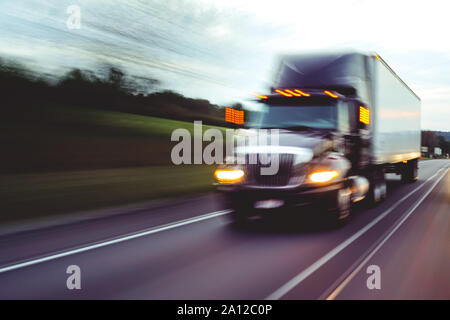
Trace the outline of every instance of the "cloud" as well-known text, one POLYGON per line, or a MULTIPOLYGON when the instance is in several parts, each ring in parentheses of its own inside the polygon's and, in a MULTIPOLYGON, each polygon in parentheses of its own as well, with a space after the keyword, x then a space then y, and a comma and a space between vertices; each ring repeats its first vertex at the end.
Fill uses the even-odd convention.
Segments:
POLYGON ((1 2, 0 7, 1 52, 6 52, 52 64, 52 68, 61 67, 91 67, 104 60, 119 64, 133 73, 158 77, 166 87, 194 97, 202 97, 223 105, 234 100, 246 101, 249 92, 263 92, 270 80, 273 57, 279 53, 328 48, 352 48, 377 51, 412 89, 422 97, 423 105, 422 116, 424 126, 450 131, 449 122, 442 119, 448 114, 445 107, 450 98, 450 92, 446 89, 450 84, 450 42, 446 41, 450 23, 447 14, 449 6, 444 0, 427 4, 417 1, 330 1, 196 0, 111 1, 103 0, 78 0, 82 15, 82 29, 74 31, 65 27, 65 9, 72 1, 43 0, 39 2, 1 2))

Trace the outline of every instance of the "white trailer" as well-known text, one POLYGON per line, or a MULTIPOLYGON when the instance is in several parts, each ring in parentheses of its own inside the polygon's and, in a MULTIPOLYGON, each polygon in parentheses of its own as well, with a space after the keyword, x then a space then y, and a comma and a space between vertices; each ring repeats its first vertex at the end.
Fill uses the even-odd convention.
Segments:
POLYGON ((372 65, 373 90, 372 111, 373 117, 371 132, 372 130, 372 163, 376 164, 395 163, 419 158, 421 154, 421 144, 420 111, 421 103, 420 99, 397 75, 382 59, 376 56, 378 58, 369 60, 372 65))

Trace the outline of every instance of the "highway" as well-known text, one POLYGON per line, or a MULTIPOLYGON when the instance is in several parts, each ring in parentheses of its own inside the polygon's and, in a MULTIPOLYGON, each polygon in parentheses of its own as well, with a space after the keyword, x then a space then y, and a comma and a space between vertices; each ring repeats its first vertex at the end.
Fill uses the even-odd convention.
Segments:
POLYGON ((64 225, 0 236, 0 299, 450 299, 450 160, 428 160, 419 163, 419 181, 409 184, 401 184, 398 176, 388 175, 388 198, 374 208, 355 207, 353 217, 345 226, 338 228, 325 227, 310 216, 289 220, 268 218, 254 223, 251 227, 243 229, 233 227, 228 218, 229 210, 221 206, 220 195, 207 195, 195 199, 178 201, 163 207, 146 209, 64 225), (81 271, 81 290, 68 290, 66 268, 71 265, 78 265, 81 271), (368 289, 367 266, 378 265, 380 272, 380 289, 368 289))

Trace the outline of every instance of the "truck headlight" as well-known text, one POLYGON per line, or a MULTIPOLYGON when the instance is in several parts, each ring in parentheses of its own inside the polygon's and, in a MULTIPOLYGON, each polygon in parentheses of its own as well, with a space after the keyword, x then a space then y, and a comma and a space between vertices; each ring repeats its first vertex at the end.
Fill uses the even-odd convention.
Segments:
POLYGON ((243 170, 239 169, 217 169, 214 173, 214 175, 216 179, 219 183, 237 183, 243 180, 245 174, 243 170))
POLYGON ((335 178, 339 175, 339 172, 337 171, 318 171, 313 173, 309 176, 309 180, 312 182, 317 183, 322 183, 330 181, 335 178))

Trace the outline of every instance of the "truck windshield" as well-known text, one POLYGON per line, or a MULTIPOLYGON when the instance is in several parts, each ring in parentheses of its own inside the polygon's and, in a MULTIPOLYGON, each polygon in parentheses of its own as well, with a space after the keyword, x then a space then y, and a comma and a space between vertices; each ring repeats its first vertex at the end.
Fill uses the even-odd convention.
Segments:
POLYGON ((306 129, 310 128, 321 129, 337 129, 337 105, 329 104, 327 105, 266 105, 264 110, 261 113, 259 119, 255 124, 257 128, 268 128, 291 129, 306 129))

